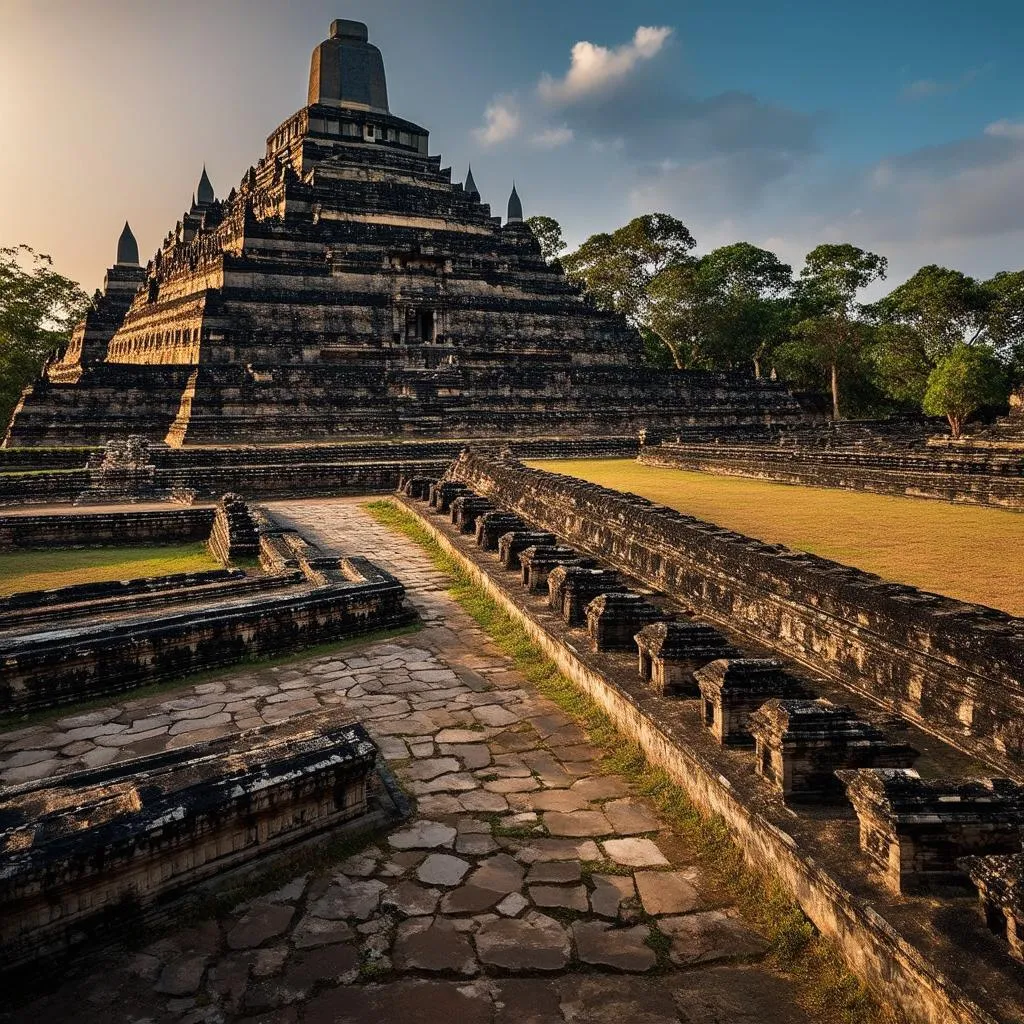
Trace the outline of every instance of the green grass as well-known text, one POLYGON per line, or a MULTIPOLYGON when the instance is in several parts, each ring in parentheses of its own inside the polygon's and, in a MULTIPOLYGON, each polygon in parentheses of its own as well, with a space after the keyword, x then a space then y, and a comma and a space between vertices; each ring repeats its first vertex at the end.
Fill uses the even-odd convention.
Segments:
POLYGON ((54 589, 76 584, 132 579, 211 570, 221 568, 220 564, 209 552, 204 542, 184 544, 54 550, 49 549, 11 552, 0 554, 0 596, 26 591, 54 589))
POLYGON ((826 557, 902 583, 1024 616, 1024 585, 1016 560, 1006 554, 1024 549, 1024 512, 834 489, 808 487, 640 465, 633 460, 611 460, 547 460, 532 463, 536 468, 575 476, 600 485, 631 492, 746 535, 826 557))
POLYGON ((407 536, 424 549, 435 566, 450 579, 449 593, 485 631, 530 682, 584 728, 591 743, 604 750, 603 770, 623 776, 654 804, 662 818, 695 851, 701 867, 718 889, 739 907, 745 917, 769 942, 767 964, 796 982, 800 1004, 819 1020, 847 1024, 888 1024, 902 1019, 881 1006, 846 966, 837 948, 816 931, 779 880, 748 865, 721 818, 701 812, 665 771, 650 764, 639 746, 620 733, 607 715, 547 658, 519 623, 477 585, 459 560, 447 553, 415 516, 388 499, 365 503, 364 507, 377 521, 407 536))

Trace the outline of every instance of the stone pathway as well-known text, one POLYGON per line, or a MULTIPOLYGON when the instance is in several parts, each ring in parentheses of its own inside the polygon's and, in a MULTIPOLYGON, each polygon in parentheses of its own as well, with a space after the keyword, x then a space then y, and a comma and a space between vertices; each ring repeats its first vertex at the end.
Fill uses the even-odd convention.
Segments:
POLYGON ((139 953, 112 955, 101 971, 69 976, 58 991, 0 1018, 20 1024, 39 1020, 217 1022, 445 1022, 582 1024, 607 1021, 796 1024, 810 1019, 795 1006, 790 985, 757 963, 764 944, 729 906, 720 906, 683 845, 621 778, 600 773, 597 753, 574 722, 537 694, 444 591, 444 581, 416 545, 374 523, 351 499, 280 503, 274 507, 328 547, 369 555, 404 581, 427 626, 420 633, 279 667, 228 672, 220 679, 0 736, 0 768, 9 783, 84 764, 95 765, 329 707, 340 707, 365 724, 418 807, 414 818, 320 877, 302 876, 218 919, 170 933, 139 953))

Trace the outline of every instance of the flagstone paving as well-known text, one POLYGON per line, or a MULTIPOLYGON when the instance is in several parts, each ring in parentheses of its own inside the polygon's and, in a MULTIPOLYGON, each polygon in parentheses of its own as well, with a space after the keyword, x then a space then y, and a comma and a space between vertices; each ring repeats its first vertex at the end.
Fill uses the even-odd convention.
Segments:
POLYGON ((404 1024, 574 1024, 634 1020, 650 1024, 717 1021, 797 1024, 811 1019, 795 1005, 791 985, 758 962, 765 945, 732 907, 722 906, 686 848, 622 778, 600 772, 599 753, 557 707, 538 695, 444 590, 445 582, 418 547, 375 523, 352 498, 276 504, 325 546, 369 556, 402 579, 427 627, 417 633, 271 667, 237 669, 217 678, 0 735, 0 779, 10 783, 150 752, 331 707, 363 721, 417 807, 412 819, 320 876, 304 875, 215 919, 172 930, 139 952, 110 954, 99 969, 69 971, 58 990, 4 1014, 0 1021, 130 1022, 336 1024, 400 1021, 404 1024))

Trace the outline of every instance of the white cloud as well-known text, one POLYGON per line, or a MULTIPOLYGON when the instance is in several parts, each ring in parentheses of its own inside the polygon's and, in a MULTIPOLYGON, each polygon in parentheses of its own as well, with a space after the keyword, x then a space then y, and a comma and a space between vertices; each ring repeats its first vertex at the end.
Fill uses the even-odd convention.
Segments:
POLYGON ((674 30, 669 27, 639 26, 631 41, 612 49, 584 41, 576 42, 571 50, 570 68, 563 79, 555 79, 545 73, 538 84, 539 96, 550 102, 571 102, 604 90, 625 78, 639 62, 649 60, 658 54, 674 30))
POLYGON ((497 98, 486 107, 484 114, 484 124, 472 132, 478 141, 488 146, 496 145, 516 137, 521 130, 522 120, 518 105, 514 97, 506 96, 497 98))
POLYGON ((1005 119, 1001 119, 986 126, 985 130, 985 134, 989 136, 1007 138, 1015 140, 1024 140, 1024 122, 1016 122, 1005 119))
POLYGON ((530 141, 533 146, 543 149, 554 149, 565 145, 573 141, 575 134, 573 130, 565 125, 557 128, 548 128, 532 136, 530 141))
POLYGON ((919 79, 905 86, 903 90, 903 98, 911 100, 923 100, 934 96, 943 95, 956 92, 970 85, 980 76, 991 70, 993 64, 989 63, 979 67, 971 68, 955 78, 943 81, 931 78, 919 79))

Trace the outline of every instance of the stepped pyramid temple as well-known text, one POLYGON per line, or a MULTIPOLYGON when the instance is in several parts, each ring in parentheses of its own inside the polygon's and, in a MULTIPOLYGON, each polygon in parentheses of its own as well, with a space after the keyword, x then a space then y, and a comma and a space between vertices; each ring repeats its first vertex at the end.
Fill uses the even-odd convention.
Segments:
POLYGON ((92 444, 131 433, 173 445, 292 442, 383 436, 595 436, 687 425, 800 421, 805 414, 783 386, 738 376, 657 369, 641 365, 641 340, 620 316, 595 308, 557 266, 545 263, 513 189, 504 225, 481 200, 471 174, 461 185, 428 149, 428 130, 390 114, 383 60, 361 23, 338 19, 312 56, 307 104, 270 134, 265 155, 224 198, 218 199, 204 169, 193 202, 145 268, 138 266, 137 247, 127 225, 104 288, 65 352, 24 395, 5 438, 8 445, 92 444))

